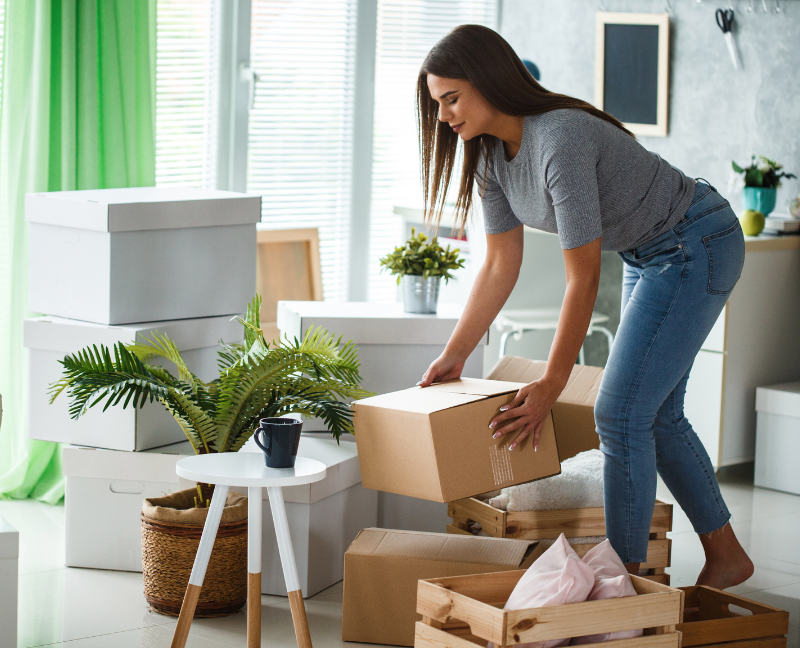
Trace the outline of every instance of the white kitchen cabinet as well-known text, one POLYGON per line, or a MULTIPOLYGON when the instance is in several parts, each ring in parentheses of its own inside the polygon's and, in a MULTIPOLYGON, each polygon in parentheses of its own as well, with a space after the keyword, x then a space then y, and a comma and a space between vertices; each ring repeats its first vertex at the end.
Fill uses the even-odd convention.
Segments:
POLYGON ((695 362, 687 387, 685 412, 708 452, 715 468, 754 460, 756 423, 755 400, 756 387, 800 379, 800 237, 761 237, 746 237, 746 257, 742 275, 718 321, 706 340, 695 362))

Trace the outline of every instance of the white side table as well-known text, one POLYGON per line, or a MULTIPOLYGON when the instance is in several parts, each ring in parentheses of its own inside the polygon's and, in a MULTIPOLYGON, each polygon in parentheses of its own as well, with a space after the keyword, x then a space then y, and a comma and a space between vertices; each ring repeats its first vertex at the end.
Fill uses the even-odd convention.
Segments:
POLYGON ((297 641, 299 648, 312 648, 310 634, 289 531, 282 491, 282 487, 307 484, 322 480, 327 472, 323 462, 297 456, 295 468, 283 469, 266 468, 263 453, 222 453, 187 457, 176 462, 177 475, 188 480, 216 485, 192 570, 171 646, 175 648, 184 648, 230 486, 248 487, 248 559, 247 648, 261 647, 261 534, 262 488, 267 488, 297 641))

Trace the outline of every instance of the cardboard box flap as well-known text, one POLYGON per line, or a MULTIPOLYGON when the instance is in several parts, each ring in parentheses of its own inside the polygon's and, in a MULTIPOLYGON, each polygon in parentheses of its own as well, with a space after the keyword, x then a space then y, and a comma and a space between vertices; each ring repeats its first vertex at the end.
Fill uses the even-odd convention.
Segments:
POLYGON ((442 562, 518 567, 522 565, 530 548, 536 542, 528 541, 431 533, 413 532, 369 528, 361 531, 348 550, 347 554, 385 556, 442 562))
POLYGON ((524 384, 464 378, 457 380, 435 384, 425 388, 417 387, 381 395, 353 402, 354 407, 365 406, 405 411, 423 414, 429 414, 449 409, 465 404, 482 400, 486 398, 517 391, 524 384))
MULTIPOLYGON (((586 406, 593 406, 597 396, 603 373, 603 368, 584 365, 575 365, 568 380, 567 384, 559 397, 557 402, 586 406)), ((520 381, 524 384, 528 384, 543 377, 547 366, 546 362, 511 356, 503 356, 488 374, 487 379, 495 381, 520 381)))
POLYGON ((513 381, 518 381, 527 384, 539 379, 544 375, 546 368, 546 362, 542 361, 535 361, 520 357, 508 356, 503 356, 495 365, 487 376, 488 380, 513 381))
POLYGON ((432 391, 436 393, 453 393, 484 396, 494 396, 517 391, 527 383, 513 382, 509 382, 501 380, 486 380, 470 378, 461 378, 456 380, 440 383, 436 383, 424 389, 432 391))
POLYGON ((593 407, 597 397, 603 374, 603 368, 583 365, 576 365, 572 371, 567 384, 558 399, 559 402, 590 407, 593 407))

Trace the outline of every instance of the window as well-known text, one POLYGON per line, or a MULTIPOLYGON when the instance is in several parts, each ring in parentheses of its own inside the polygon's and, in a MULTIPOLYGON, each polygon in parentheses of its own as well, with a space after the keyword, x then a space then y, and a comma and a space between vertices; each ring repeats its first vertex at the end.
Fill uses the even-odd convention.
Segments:
POLYGON ((251 65, 257 73, 254 102, 249 117, 247 191, 263 195, 262 221, 274 228, 319 227, 324 297, 341 301, 347 298, 353 122, 353 97, 355 54, 356 0, 253 0, 251 14, 251 65))
POLYGON ((415 102, 416 80, 423 59, 436 42, 454 27, 465 23, 481 24, 494 28, 496 24, 496 2, 489 0, 379 0, 376 63, 375 106, 373 154, 369 300, 374 301, 395 301, 396 278, 380 272, 379 259, 393 249, 403 238, 401 218, 393 213, 394 206, 422 206, 418 140, 415 118, 415 102))
POLYGON ((156 184, 214 188, 216 184, 216 137, 219 82, 217 47, 219 40, 218 0, 157 0, 156 112, 156 184))
POLYGON ((393 213, 394 206, 422 204, 414 104, 416 74, 427 51, 454 26, 470 22, 495 26, 497 0, 251 0, 248 24, 246 12, 239 12, 236 34, 250 34, 250 68, 257 73, 248 113, 243 98, 247 77, 234 68, 240 61, 225 61, 229 35, 220 33, 230 8, 225 0, 157 0, 156 184, 176 184, 201 187, 236 186, 263 196, 262 219, 264 226, 276 229, 318 227, 325 299, 347 300, 351 255, 369 254, 368 296, 372 300, 395 300, 395 279, 380 272, 378 259, 402 239, 401 219, 393 213), (353 177, 354 117, 356 61, 372 57, 372 42, 356 42, 358 11, 376 11, 377 6, 377 40, 375 55, 374 129, 362 128, 355 139, 373 139, 369 250, 350 250, 351 197, 359 179, 353 177), (243 114, 250 114, 247 132, 237 119, 243 114))

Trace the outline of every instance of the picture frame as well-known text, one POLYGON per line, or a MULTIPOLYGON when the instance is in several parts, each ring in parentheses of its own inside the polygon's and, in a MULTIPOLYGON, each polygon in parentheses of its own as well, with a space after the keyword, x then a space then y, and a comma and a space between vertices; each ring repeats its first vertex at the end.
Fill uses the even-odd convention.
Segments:
POLYGON ((323 301, 323 291, 318 228, 312 228, 276 230, 259 227, 257 231, 257 263, 256 290, 262 297, 261 319, 266 338, 269 328, 269 335, 277 339, 277 302, 281 300, 312 301, 323 301))
POLYGON ((616 12, 596 12, 595 72, 595 106, 620 120, 626 128, 636 135, 664 137, 668 135, 669 79, 669 49, 670 27, 669 14, 620 13, 616 12))

